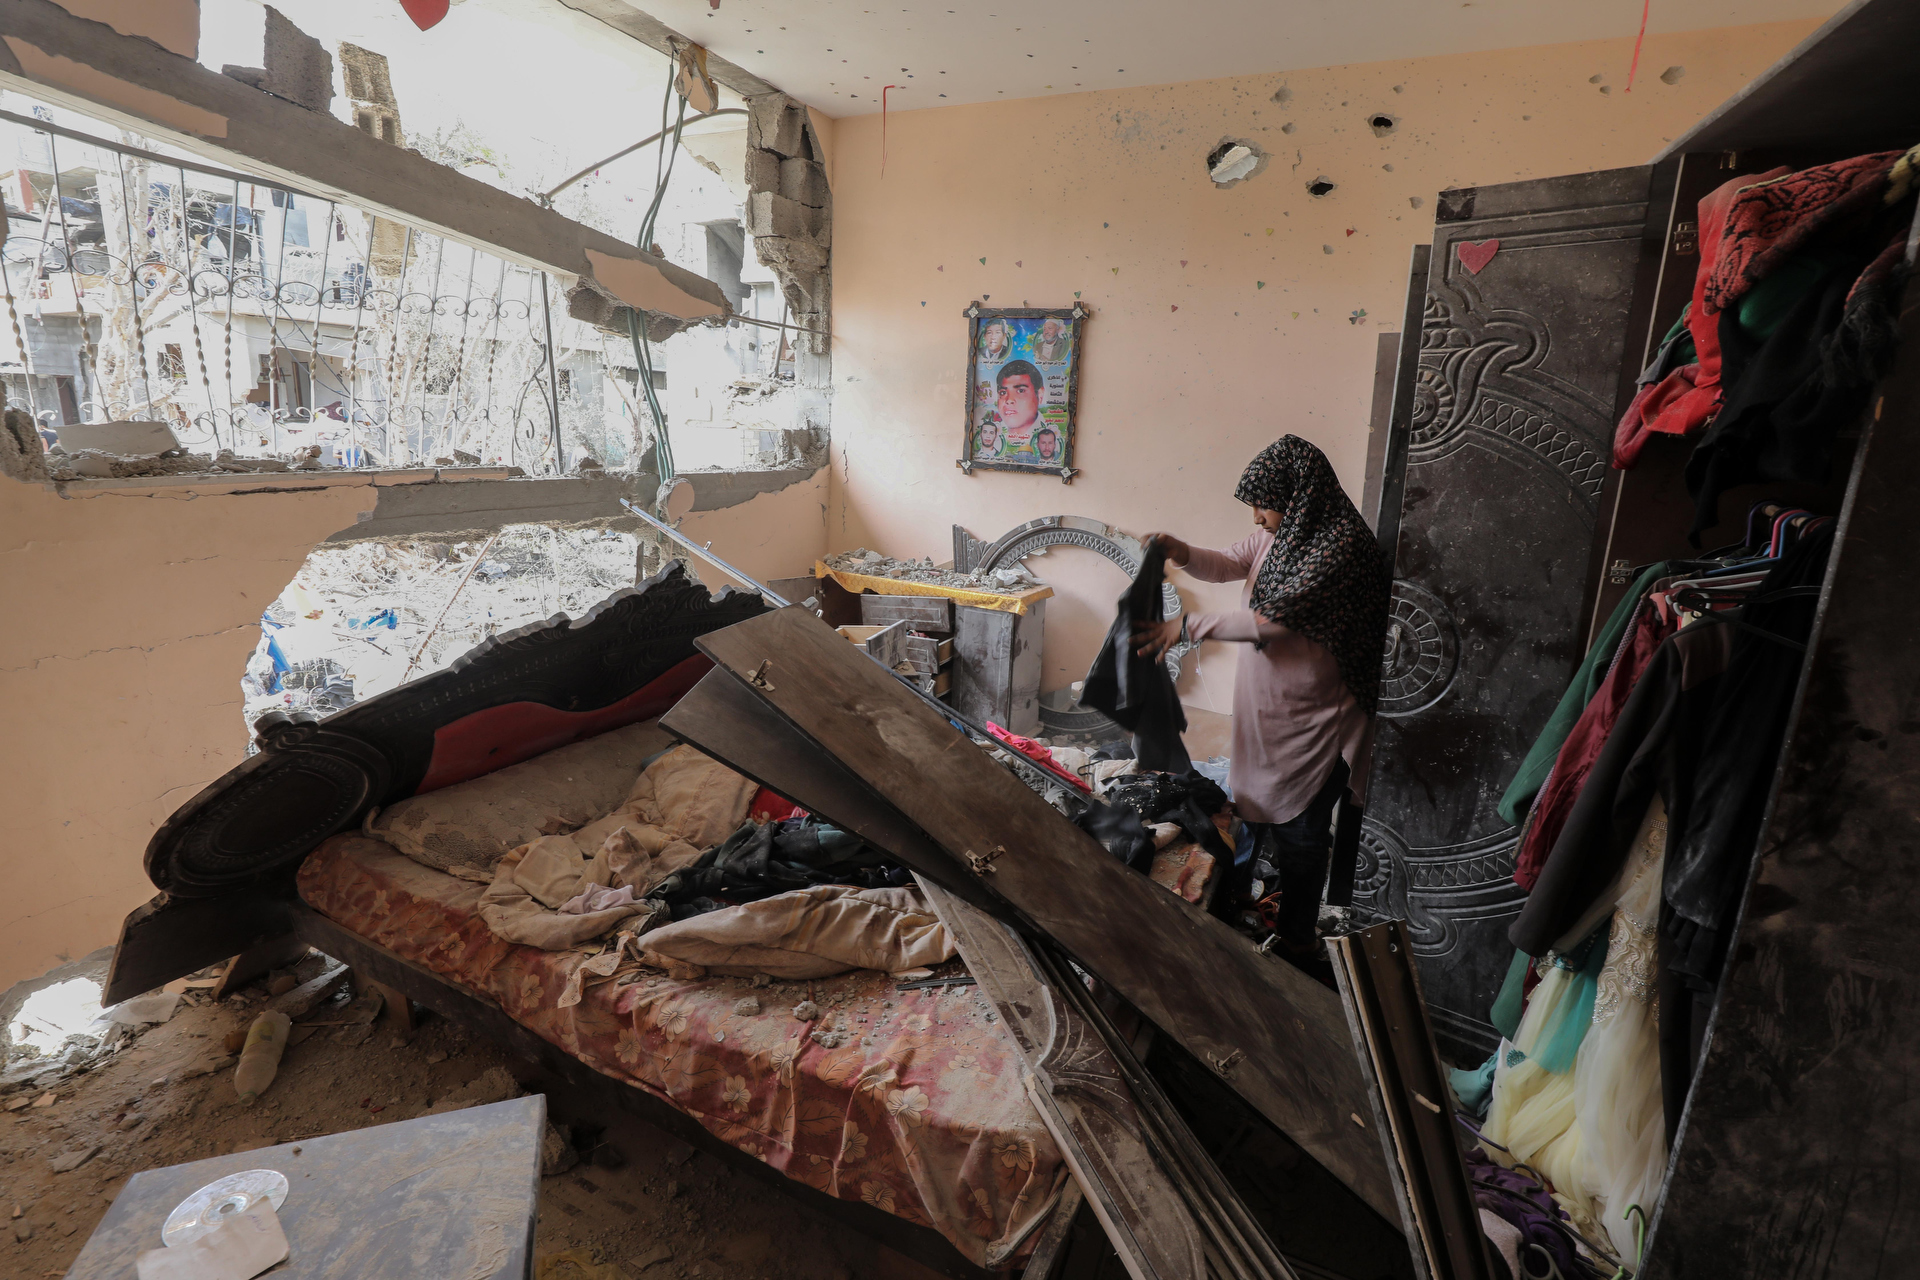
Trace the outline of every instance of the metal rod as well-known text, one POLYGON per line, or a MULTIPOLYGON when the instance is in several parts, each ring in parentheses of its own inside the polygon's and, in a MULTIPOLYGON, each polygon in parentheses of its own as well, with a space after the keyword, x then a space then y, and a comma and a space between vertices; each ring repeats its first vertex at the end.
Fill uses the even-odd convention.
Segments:
MULTIPOLYGON (((588 166, 541 195, 540 200, 547 204, 557 195, 595 170, 613 162, 658 140, 675 130, 666 128, 595 163, 588 166)), ((747 115, 746 109, 737 108, 723 108, 692 117, 685 123, 694 123, 701 120, 731 115, 747 115)))
POLYGON ((793 603, 712 553, 708 549, 622 497, 618 502, 631 513, 684 548, 760 593, 769 603, 780 608, 788 607, 793 603))

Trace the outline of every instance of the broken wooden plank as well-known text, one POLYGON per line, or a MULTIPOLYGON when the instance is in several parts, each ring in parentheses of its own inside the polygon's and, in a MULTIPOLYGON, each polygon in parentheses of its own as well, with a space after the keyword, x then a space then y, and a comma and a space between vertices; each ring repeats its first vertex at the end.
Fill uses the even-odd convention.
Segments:
MULTIPOLYGON (((659 720, 662 727, 733 769, 913 867, 944 861, 946 855, 901 813, 875 795, 830 755, 815 746, 742 684, 724 671, 710 671, 659 720)), ((1006 911, 1006 907, 979 885, 961 885, 961 896, 988 911, 1006 911)))
POLYGON ((696 644, 901 813, 947 856, 924 865, 899 855, 928 878, 968 897, 984 886, 1031 936, 1052 939, 1167 1032, 1391 1222, 1400 1218, 1385 1160, 1373 1134, 1353 1119, 1368 1110, 1367 1092, 1337 995, 1286 964, 1263 955, 1233 930, 1123 866, 901 684, 851 649, 830 627, 803 610, 789 607, 702 636, 696 644))
POLYGON ((1095 1031, 1068 1006, 1054 999, 1014 930, 920 876, 921 888, 947 928, 968 969, 992 1002, 1025 1061, 1029 1095, 1060 1148, 1088 1202, 1131 1275, 1142 1280, 1202 1280, 1208 1273, 1205 1245, 1183 1195, 1158 1162, 1117 1061, 1095 1031))
POLYGON ((1424 1280, 1490 1280, 1493 1275, 1471 1183, 1460 1152, 1448 1083, 1437 1049, 1403 921, 1389 921, 1328 942, 1357 1053, 1368 1075, 1376 1124, 1389 1164, 1418 1275, 1424 1280))
MULTIPOLYGON (((1187 1202, 1200 1192, 1178 1187, 1159 1164, 1118 1063, 1083 1017, 1050 995, 1016 932, 980 909, 921 877, 920 884, 954 934, 956 945, 1027 1063, 1032 1098, 1117 1251, 1137 1280, 1200 1279, 1207 1274, 1205 1250, 1187 1202)), ((942 861, 946 856, 886 801, 876 796, 744 685, 718 669, 707 674, 662 720, 663 727, 805 808, 865 838, 899 860, 942 861)), ((1186 1128, 1170 1108, 1161 1125, 1186 1128)), ((1286 1273, 1253 1269, 1249 1277, 1286 1273)))
POLYGON ((305 943, 289 934, 267 940, 247 949, 230 959, 212 989, 211 998, 217 1002, 273 970, 290 967, 307 954, 309 949, 305 943))

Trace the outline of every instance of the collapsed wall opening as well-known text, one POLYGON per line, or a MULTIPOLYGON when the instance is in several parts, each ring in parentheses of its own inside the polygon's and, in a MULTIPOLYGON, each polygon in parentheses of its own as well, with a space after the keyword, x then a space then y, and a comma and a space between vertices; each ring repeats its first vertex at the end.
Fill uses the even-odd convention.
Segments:
POLYGON ((581 618, 614 593, 661 569, 668 558, 654 537, 599 524, 509 524, 492 533, 330 543, 316 549, 261 617, 259 638, 240 678, 248 734, 261 716, 274 711, 324 716, 446 667, 489 639, 562 614, 581 618))

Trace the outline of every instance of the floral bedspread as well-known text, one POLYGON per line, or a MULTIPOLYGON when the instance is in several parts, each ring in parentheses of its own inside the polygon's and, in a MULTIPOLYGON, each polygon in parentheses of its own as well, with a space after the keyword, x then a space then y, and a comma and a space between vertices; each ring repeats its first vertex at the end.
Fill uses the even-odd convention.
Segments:
POLYGON ((562 1008, 560 997, 591 951, 550 951, 502 942, 476 914, 482 887, 417 864, 375 841, 345 834, 321 844, 299 871, 299 892, 307 904, 356 933, 497 1003, 513 1018, 597 1071, 648 1090, 742 1151, 828 1195, 862 1201, 945 1235, 969 1260, 988 1268, 1011 1269, 1054 1204, 1068 1174, 1058 1149, 1024 1092, 1018 1055, 975 986, 900 991, 891 977, 871 972, 759 986, 744 978, 677 979, 626 960, 607 977, 589 971, 580 1001, 562 1008), (812 1022, 794 1018, 794 1007, 810 997, 821 1012, 812 1022))

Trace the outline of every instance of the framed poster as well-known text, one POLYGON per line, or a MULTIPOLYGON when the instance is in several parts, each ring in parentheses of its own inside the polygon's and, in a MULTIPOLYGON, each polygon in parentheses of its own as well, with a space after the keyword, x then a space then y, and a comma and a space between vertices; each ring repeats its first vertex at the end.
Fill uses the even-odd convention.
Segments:
POLYGON ((959 466, 969 476, 975 468, 1056 475, 1068 484, 1079 470, 1073 465, 1078 373, 1088 309, 1078 302, 1070 309, 992 309, 975 302, 964 313, 969 321, 965 432, 959 466))

